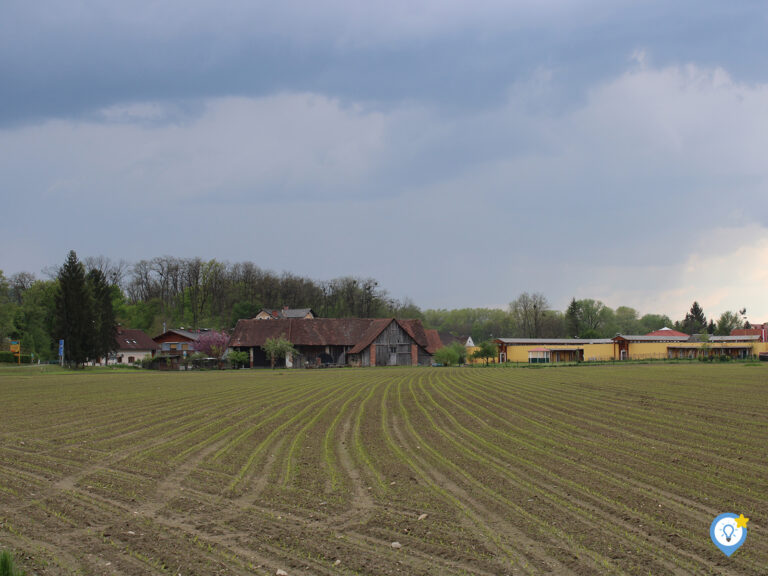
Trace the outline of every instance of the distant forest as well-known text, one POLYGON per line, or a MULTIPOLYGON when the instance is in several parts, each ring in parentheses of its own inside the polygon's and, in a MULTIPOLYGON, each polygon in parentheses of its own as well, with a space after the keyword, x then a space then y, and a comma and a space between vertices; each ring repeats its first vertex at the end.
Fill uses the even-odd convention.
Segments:
MULTIPOLYGON (((326 281, 319 281, 285 272, 278 274, 261 268, 253 262, 232 263, 216 260, 163 256, 131 263, 98 256, 83 259, 86 271, 99 270, 110 285, 116 318, 125 327, 144 329, 152 336, 159 334, 163 327, 172 328, 231 330, 239 319, 253 317, 263 308, 312 308, 318 317, 379 317, 420 318, 427 327, 461 340, 471 336, 476 343, 499 337, 613 337, 616 333, 641 334, 667 326, 691 333, 706 331, 725 333, 744 324, 743 311, 723 313, 718 322, 708 321, 696 302, 681 321, 674 322, 666 316, 657 314, 640 315, 632 308, 623 305, 614 310, 595 299, 573 299, 566 311, 552 310, 544 294, 518 294, 506 309, 478 308, 423 310, 410 300, 393 298, 375 279, 348 276, 326 281)), ((25 352, 32 351, 44 359, 54 357, 53 342, 57 339, 52 320, 59 267, 43 270, 47 280, 23 271, 6 278, 0 270, 0 344, 10 338, 20 338, 25 352)))

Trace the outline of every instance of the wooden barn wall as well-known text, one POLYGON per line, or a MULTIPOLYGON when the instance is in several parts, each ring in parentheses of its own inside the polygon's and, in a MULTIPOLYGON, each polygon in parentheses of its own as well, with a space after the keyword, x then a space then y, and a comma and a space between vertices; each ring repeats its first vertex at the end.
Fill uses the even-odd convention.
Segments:
POLYGON ((419 347, 418 350, 418 364, 421 366, 430 366, 433 360, 432 355, 428 354, 423 348, 419 347))
POLYGON ((393 365, 404 366, 408 366, 412 365, 411 345, 414 341, 396 322, 392 322, 375 340, 376 352, 376 366, 389 366, 393 365))

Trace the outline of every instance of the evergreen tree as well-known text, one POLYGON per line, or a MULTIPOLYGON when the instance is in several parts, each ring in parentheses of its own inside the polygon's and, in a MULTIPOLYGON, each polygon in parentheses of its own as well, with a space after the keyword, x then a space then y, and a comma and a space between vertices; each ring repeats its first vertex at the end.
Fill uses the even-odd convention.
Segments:
POLYGON ((565 317, 567 337, 576 338, 580 335, 580 307, 575 298, 573 298, 566 312, 565 317))
POLYGON ((706 317, 703 312, 703 310, 696 300, 689 311, 686 315, 681 325, 682 331, 691 334, 698 334, 708 332, 708 326, 706 317))
POLYGON ((98 269, 91 269, 87 276, 87 283, 93 299, 92 309, 93 319, 93 328, 88 349, 88 358, 93 359, 105 358, 116 349, 117 323, 113 303, 113 291, 104 273, 98 269))
POLYGON ((78 259, 75 251, 70 251, 65 263, 60 269, 58 275, 58 289, 55 300, 55 334, 59 339, 64 339, 65 353, 65 359, 71 364, 76 366, 85 363, 88 358, 92 340, 93 326, 93 298, 86 277, 84 266, 78 259))

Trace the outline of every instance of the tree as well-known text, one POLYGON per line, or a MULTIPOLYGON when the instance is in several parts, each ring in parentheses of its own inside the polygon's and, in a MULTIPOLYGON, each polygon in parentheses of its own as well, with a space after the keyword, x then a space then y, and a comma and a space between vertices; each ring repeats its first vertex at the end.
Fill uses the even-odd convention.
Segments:
POLYGON ((277 361, 296 354, 296 351, 291 342, 281 336, 278 338, 268 338, 262 348, 270 360, 271 367, 274 368, 277 361))
POLYGON ((449 366, 458 365, 460 361, 459 356, 457 352, 452 346, 446 346, 439 349, 435 352, 434 357, 435 361, 445 366, 449 366))
POLYGON ((473 353, 473 357, 479 359, 484 359, 486 366, 489 362, 489 359, 497 357, 498 350, 497 345, 492 341, 485 341, 480 344, 478 349, 473 353))
POLYGON ((593 299, 583 299, 578 301, 580 313, 580 325, 583 333, 581 337, 594 338, 600 336, 600 329, 604 326, 606 318, 606 307, 601 301, 597 301, 593 299))
POLYGON ((6 337, 10 336, 14 329, 15 304, 12 302, 11 287, 0 269, 0 343, 4 341, 6 337))
POLYGON ((195 343, 195 350, 201 352, 207 356, 220 360, 226 351, 229 341, 229 337, 224 333, 211 330, 202 334, 195 343))
POLYGON ((261 306, 256 302, 237 302, 231 307, 230 322, 230 327, 234 327, 240 319, 249 319, 254 317, 259 313, 261 306))
POLYGON ((75 251, 70 251, 66 261, 59 270, 58 279, 59 285, 55 300, 55 336, 64 340, 65 359, 74 366, 83 364, 88 361, 93 328, 93 298, 87 282, 84 267, 77 257, 75 251))
POLYGON ((673 327, 673 322, 667 315, 651 314, 646 314, 640 318, 639 325, 639 333, 643 334, 655 331, 667 327, 673 327))
POLYGON ((92 318, 92 326, 88 351, 88 357, 92 359, 105 358, 117 349, 117 323, 113 303, 113 296, 112 289, 105 275, 100 269, 94 268, 89 271, 86 280, 93 300, 91 308, 92 318))
POLYGON ((536 338, 540 337, 543 316, 549 305, 545 296, 540 293, 529 294, 525 292, 519 295, 517 299, 510 303, 509 307, 510 313, 514 320, 517 330, 523 337, 532 338, 536 338))
POLYGON ((56 354, 53 348, 53 321, 55 314, 55 297, 58 287, 57 281, 46 281, 38 280, 23 291, 22 298, 22 304, 17 308, 14 323, 21 339, 22 350, 33 354, 37 358, 44 360, 51 360, 56 358, 56 354))
POLYGON ((614 315, 616 330, 616 332, 623 334, 637 334, 641 332, 640 327, 640 322, 638 318, 638 312, 633 308, 625 306, 619 306, 615 311, 614 315))
POLYGON ((708 332, 707 327, 707 320, 702 308, 697 301, 694 301, 689 311, 680 325, 681 331, 690 334, 696 334, 708 332))
POLYGON ((743 325, 742 322, 742 316, 736 312, 730 311, 726 311, 721 314, 717 322, 716 327, 715 334, 720 335, 730 335, 733 329, 741 329, 743 325))
POLYGON ((568 307, 565 316, 565 321, 567 337, 572 338, 578 338, 581 331, 580 316, 580 308, 578 303, 575 298, 572 298, 571 302, 568 307))

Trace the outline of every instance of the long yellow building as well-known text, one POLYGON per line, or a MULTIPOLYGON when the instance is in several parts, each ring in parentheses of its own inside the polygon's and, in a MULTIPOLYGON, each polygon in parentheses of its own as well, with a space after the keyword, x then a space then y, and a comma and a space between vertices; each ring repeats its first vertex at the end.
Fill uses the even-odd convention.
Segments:
POLYGON ((499 362, 539 363, 604 361, 619 360, 696 358, 726 355, 733 358, 757 357, 761 353, 768 353, 768 343, 761 341, 761 337, 756 335, 738 336, 710 336, 705 340, 696 336, 620 335, 607 339, 552 339, 500 338, 495 340, 499 350, 499 362))

